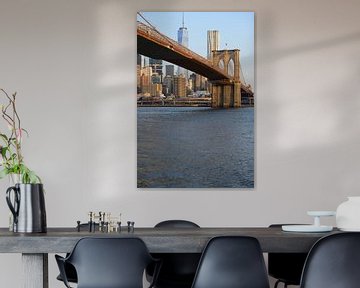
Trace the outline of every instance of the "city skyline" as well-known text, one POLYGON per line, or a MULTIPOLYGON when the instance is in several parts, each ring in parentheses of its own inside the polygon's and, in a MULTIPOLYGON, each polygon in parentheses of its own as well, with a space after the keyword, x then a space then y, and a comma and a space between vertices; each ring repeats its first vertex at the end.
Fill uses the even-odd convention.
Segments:
MULTIPOLYGON (((157 30, 176 41, 179 28, 183 26, 183 15, 184 17, 184 25, 187 29, 188 35, 188 48, 207 59, 207 31, 211 30, 215 30, 219 31, 220 37, 219 49, 240 49, 241 67, 246 83, 254 87, 254 12, 141 12, 141 15, 154 26, 157 30)), ((144 22, 141 17, 137 16, 138 20, 144 22)))

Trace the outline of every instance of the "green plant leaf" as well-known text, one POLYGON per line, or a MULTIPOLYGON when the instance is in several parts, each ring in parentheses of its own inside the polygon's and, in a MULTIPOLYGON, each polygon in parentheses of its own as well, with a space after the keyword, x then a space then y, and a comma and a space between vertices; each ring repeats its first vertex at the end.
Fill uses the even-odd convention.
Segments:
POLYGON ((8 150, 8 147, 1 147, 1 155, 4 159, 5 158, 6 161, 6 154, 8 150))
POLYGON ((2 179, 8 175, 9 173, 8 174, 8 169, 4 168, 4 169, 0 171, 0 179, 2 179))
POLYGON ((7 143, 8 141, 8 137, 4 134, 0 133, 0 139, 1 137, 3 141, 7 143))
POLYGON ((23 131, 24 131, 27 137, 29 136, 29 134, 27 130, 23 128, 20 129, 23 131))
POLYGON ((33 171, 29 171, 28 174, 29 179, 30 183, 34 184, 39 183, 40 183, 39 178, 33 171))

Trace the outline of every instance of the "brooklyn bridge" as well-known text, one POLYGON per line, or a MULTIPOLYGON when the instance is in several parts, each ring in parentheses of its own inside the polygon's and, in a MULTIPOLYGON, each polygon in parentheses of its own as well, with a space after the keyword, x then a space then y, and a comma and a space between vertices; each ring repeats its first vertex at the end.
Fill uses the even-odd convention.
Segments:
POLYGON ((212 60, 207 59, 185 47, 174 40, 166 36, 152 27, 138 21, 137 24, 137 53, 155 59, 161 59, 182 67, 206 77, 211 84, 212 108, 235 108, 243 106, 252 106, 254 103, 254 94, 250 85, 246 85, 241 79, 240 53, 240 49, 226 50, 216 50, 212 51, 212 60))

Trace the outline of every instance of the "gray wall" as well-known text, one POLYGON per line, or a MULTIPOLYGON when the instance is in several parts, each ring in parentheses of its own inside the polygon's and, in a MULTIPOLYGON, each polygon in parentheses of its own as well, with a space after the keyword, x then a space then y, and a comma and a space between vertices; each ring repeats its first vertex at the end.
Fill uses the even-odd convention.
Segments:
MULTIPOLYGON (((30 137, 24 140, 24 153, 28 164, 41 175, 46 188, 46 200, 49 226, 72 226, 78 219, 85 220, 88 210, 103 210, 123 213, 123 220, 134 220, 137 226, 151 226, 165 218, 185 218, 196 221, 202 226, 265 226, 277 222, 312 222, 306 214, 307 210, 333 210, 349 195, 359 195, 360 148, 360 56, 360 21, 358 15, 360 2, 355 0, 323 0, 187 1, 154 1, 34 0, 1 0, 0 5, 0 86, 9 91, 17 91, 19 108, 24 126, 30 133, 30 137), (181 190, 136 190, 136 21, 136 12, 142 10, 221 10, 256 11, 256 187, 252 190, 225 189, 181 190)), ((0 255, 0 277, 4 286, 20 288, 20 257, 16 255, 0 255)), ((0 226, 7 226, 8 210, 3 197, 0 203, 0 226)), ((57 273, 51 256, 50 287, 62 287, 53 279, 57 273)), ((2 192, 9 185, 4 179, 0 184, 2 192)))

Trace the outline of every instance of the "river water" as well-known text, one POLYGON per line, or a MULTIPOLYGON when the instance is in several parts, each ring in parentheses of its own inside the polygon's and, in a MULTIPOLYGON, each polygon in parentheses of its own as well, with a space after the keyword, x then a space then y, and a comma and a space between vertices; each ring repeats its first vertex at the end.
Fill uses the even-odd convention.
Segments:
POLYGON ((137 187, 144 188, 249 188, 254 188, 254 108, 224 109, 181 107, 138 107, 137 115, 137 187))

